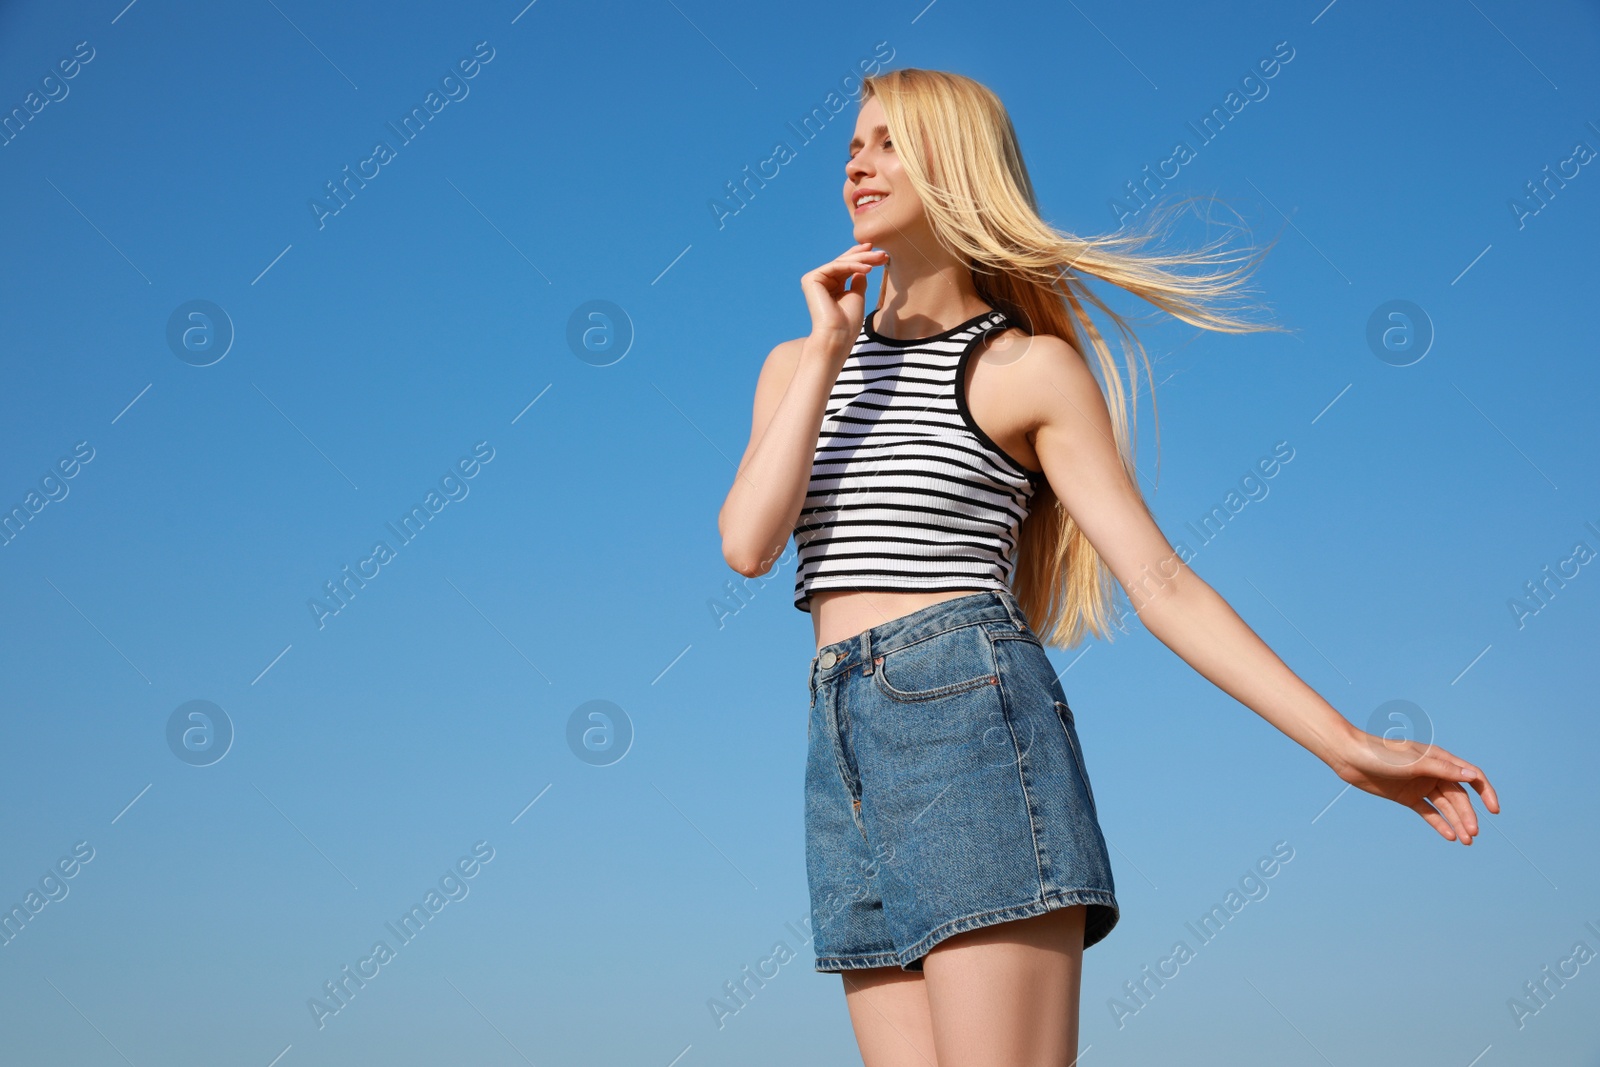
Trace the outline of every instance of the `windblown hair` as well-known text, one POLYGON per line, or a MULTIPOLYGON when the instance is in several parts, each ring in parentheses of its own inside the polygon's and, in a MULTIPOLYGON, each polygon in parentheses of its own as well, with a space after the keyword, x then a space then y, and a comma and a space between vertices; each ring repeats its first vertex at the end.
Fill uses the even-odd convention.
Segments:
MULTIPOLYGON (((1227 249, 1223 238, 1196 250, 1158 251, 1146 248, 1163 235, 1162 222, 1189 201, 1142 212, 1144 222, 1107 235, 1080 238, 1044 223, 1009 114, 993 91, 970 78, 951 72, 906 68, 863 78, 862 102, 878 98, 897 155, 941 245, 969 262, 978 294, 1033 334, 1048 333, 1066 340, 1082 356, 1094 352, 1123 468, 1143 504, 1133 452, 1137 433, 1138 354, 1150 375, 1149 357, 1126 321, 1086 286, 1084 274, 1115 285, 1188 324, 1211 331, 1241 333, 1282 329, 1246 319, 1223 303, 1250 291, 1247 278, 1271 244, 1255 256, 1227 249), (1131 402, 1107 343, 1084 308, 1087 302, 1109 317, 1121 334, 1133 396, 1131 402)), ((1114 576, 1045 481, 1040 484, 1021 529, 1012 588, 1032 627, 1047 645, 1067 649, 1080 643, 1087 631, 1109 639, 1121 616, 1115 609, 1114 576)))

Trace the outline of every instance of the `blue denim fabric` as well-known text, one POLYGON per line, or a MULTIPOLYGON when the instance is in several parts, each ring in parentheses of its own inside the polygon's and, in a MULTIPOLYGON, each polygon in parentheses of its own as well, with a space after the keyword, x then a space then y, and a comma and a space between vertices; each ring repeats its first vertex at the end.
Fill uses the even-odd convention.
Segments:
POLYGON ((1085 948, 1103 940, 1119 919, 1111 868, 1073 718, 1053 667, 1010 590, 978 592, 938 603, 819 650, 811 665, 805 804, 807 863, 817 970, 827 972, 889 965, 917 972, 931 947, 957 932, 1086 903, 1085 948))

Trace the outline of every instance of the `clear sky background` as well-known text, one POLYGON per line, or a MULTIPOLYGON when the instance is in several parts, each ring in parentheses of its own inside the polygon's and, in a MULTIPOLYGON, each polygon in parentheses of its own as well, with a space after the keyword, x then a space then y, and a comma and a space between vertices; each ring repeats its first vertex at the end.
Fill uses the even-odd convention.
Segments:
POLYGON ((1141 481, 1165 534, 1295 671, 1359 726, 1409 700, 1413 726, 1487 769, 1505 805, 1469 849, 1446 842, 1413 813, 1354 789, 1140 630, 1052 655, 1076 714, 1124 909, 1118 929, 1084 956, 1083 1063, 1600 1065, 1600 854, 1595 850, 1600 543, 1593 310, 1600 222, 1600 16, 1592 3, 960 3, 780 7, 695 1, 322 5, 113 2, 0 5, 0 189, 9 208, 1 261, 0 506, 25 509, 1 548, 0 904, 39 907, 0 950, 1 1058, 21 1064, 801 1064, 857 1062, 839 979, 811 971, 801 812, 811 619, 791 606, 792 556, 765 582, 744 583, 722 561, 715 517, 747 437, 753 382, 769 348, 810 328, 797 279, 853 243, 840 192, 859 63, 955 69, 989 84, 1010 107, 1048 221, 1083 235, 1115 229, 1113 199, 1186 140, 1194 152, 1164 192, 1219 195, 1272 250, 1257 282, 1284 334, 1220 337, 1152 317, 1143 334, 1157 367, 1161 463, 1147 394, 1138 420, 1141 481), (1187 930, 1281 841, 1294 856, 1208 945, 1187 930), (321 1026, 309 1003, 382 941, 394 950, 321 1026), (1142 1005, 1123 989, 1182 939, 1195 956, 1142 1005), (568 730, 590 700, 615 705, 613 744, 596 754, 568 730), (742 1003, 724 992, 782 943, 795 955, 742 1003), (438 910, 409 943, 388 929, 433 889, 438 910), (784 141, 793 153, 740 201, 722 199, 784 141), (446 102, 408 142, 390 128, 433 93, 446 102), (1188 126, 1236 94, 1237 111, 1207 144, 1188 126), (1237 509, 1203 547, 1187 525, 1231 501, 1237 509), (323 592, 348 567, 372 575, 341 607, 323 592), (1369 343, 1373 316, 1414 336, 1412 347, 1369 343), (389 530, 418 504, 431 516, 408 543, 389 530), (808 142, 788 124, 844 104, 808 142), (1247 477, 1280 444, 1293 455, 1267 480, 1247 477), (341 205, 324 187, 366 166, 341 205))

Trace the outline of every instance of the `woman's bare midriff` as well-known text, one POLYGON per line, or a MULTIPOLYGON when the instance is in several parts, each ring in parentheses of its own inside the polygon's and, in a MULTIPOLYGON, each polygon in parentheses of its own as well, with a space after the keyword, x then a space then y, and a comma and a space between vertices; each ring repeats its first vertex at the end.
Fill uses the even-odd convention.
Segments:
POLYGON ((810 603, 818 649, 857 636, 866 630, 940 602, 982 591, 978 589, 928 592, 890 592, 835 590, 817 591, 811 595, 810 603))

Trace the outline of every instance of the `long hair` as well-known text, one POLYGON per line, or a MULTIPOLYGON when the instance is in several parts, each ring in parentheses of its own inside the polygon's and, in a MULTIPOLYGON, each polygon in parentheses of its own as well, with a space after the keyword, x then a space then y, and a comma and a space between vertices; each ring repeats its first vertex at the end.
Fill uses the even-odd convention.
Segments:
MULTIPOLYGON (((1282 328, 1249 320, 1221 304, 1248 291, 1247 278, 1271 244, 1255 256, 1225 249, 1225 238, 1196 250, 1156 251, 1147 248, 1163 234, 1162 222, 1186 202, 1142 211, 1143 222, 1107 235, 1080 237, 1052 227, 1040 218, 1035 195, 1008 112, 994 92, 970 78, 951 72, 906 68, 863 78, 862 103, 877 97, 906 176, 923 205, 935 237, 950 253, 967 258, 978 295, 1033 334, 1048 333, 1066 340, 1083 357, 1094 352, 1122 466, 1146 510, 1133 454, 1137 430, 1138 356, 1150 372, 1146 350, 1125 321, 1085 285, 1084 274, 1116 285, 1185 323, 1207 330, 1237 334, 1282 328), (1109 317, 1121 336, 1133 395, 1131 400, 1106 341, 1084 308, 1088 303, 1109 317)), ((1114 576, 1048 485, 1041 482, 1020 532, 1011 587, 1031 626, 1046 644, 1064 649, 1077 645, 1088 631, 1107 638, 1120 620, 1115 608, 1114 576)))

